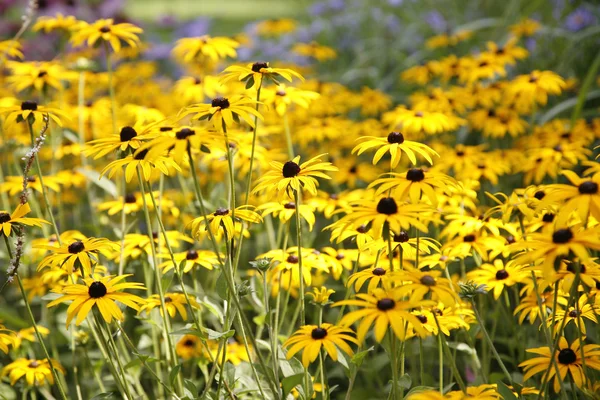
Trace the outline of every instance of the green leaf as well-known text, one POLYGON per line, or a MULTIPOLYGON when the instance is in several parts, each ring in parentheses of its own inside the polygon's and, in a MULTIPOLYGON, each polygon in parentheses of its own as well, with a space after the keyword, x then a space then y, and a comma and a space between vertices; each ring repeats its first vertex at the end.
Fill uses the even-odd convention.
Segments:
POLYGON ((202 301, 198 302, 206 309, 218 318, 220 323, 223 324, 224 320, 224 316, 220 308, 214 304, 206 297, 202 301))
POLYGON ((410 389, 410 388, 412 384, 412 380, 408 373, 403 374, 398 380, 398 386, 405 389, 410 389))
POLYGON ((150 363, 158 361, 159 360, 155 358, 148 355, 141 354, 137 353, 133 353, 136 357, 136 358, 132 360, 124 366, 126 370, 133 367, 140 365, 144 363, 150 363))
POLYGON ((201 144, 200 149, 201 151, 205 153, 210 154, 211 152, 210 148, 203 144, 201 144))
POLYGON ((216 289, 217 293, 221 299, 226 300, 227 300, 228 296, 227 294, 228 292, 228 287, 225 276, 224 277, 223 272, 221 272, 218 277, 216 283, 216 289))
POLYGON ((163 292, 167 292, 169 288, 170 287, 174 277, 174 272, 172 269, 170 270, 164 274, 161 280, 161 285, 163 289, 163 292))
POLYGON ((207 339, 207 335, 203 332, 199 332, 198 330, 190 328, 184 328, 171 332, 170 331, 170 335, 187 335, 185 334, 193 335, 205 340, 207 339))
POLYGON ((246 81, 246 85, 245 87, 246 89, 250 89, 254 84, 255 83, 254 76, 250 75, 249 79, 246 81))
POLYGON ((374 346, 371 346, 369 349, 356 353, 352 358, 351 362, 356 365, 359 366, 361 365, 364 359, 368 353, 374 350, 374 346))
POLYGON ((574 126, 576 121, 579 117, 584 106, 587 94, 591 87, 594 83, 598 71, 600 67, 600 53, 598 53, 588 70, 581 87, 579 93, 577 100, 577 103, 571 117, 571 127, 574 126))
POLYGON ((518 399, 512 391, 512 390, 507 387, 503 382, 499 381, 497 383, 497 388, 499 393, 503 398, 505 400, 516 400, 518 399))
POLYGON ((172 387, 174 387, 175 380, 176 380, 179 373, 181 369, 181 364, 177 365, 170 371, 169 376, 169 381, 172 387))
POLYGON ((292 375, 285 378, 284 378, 282 382, 283 394, 282 398, 286 398, 293 388, 297 386, 302 384, 304 376, 304 373, 297 373, 299 374, 292 375))
POLYGON ((225 340, 231 337, 235 334, 235 330, 230 330, 226 332, 223 332, 223 333, 215 331, 211 329, 206 328, 205 330, 208 336, 208 339, 213 340, 221 340, 221 339, 225 340))
POLYGON ((101 176, 97 171, 89 169, 83 168, 76 168, 76 171, 84 176, 93 183, 95 184, 112 196, 116 198, 118 194, 116 186, 112 181, 105 176, 101 176))
POLYGON ((438 389, 433 387, 427 386, 415 386, 407 393, 407 397, 412 394, 421 392, 426 391, 432 390, 436 390, 438 389))
POLYGON ((199 393, 199 391, 195 384, 191 380, 187 379, 184 379, 184 385, 185 389, 189 391, 191 395, 192 400, 193 399, 197 397, 199 393))

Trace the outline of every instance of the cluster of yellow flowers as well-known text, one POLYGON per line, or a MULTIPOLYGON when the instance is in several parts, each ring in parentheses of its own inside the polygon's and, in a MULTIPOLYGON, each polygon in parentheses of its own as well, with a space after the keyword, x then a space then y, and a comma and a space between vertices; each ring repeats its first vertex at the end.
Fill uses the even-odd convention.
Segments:
MULTIPOLYGON (((73 354, 80 348, 89 359, 87 337, 91 333, 115 388, 127 399, 145 395, 138 376, 149 376, 160 396, 182 396, 191 387, 200 364, 207 392, 215 378, 222 393, 237 391, 226 364, 251 364, 255 396, 278 398, 292 391, 305 398, 318 389, 326 399, 325 355, 349 369, 351 391, 361 361, 348 362, 358 348, 362 358, 370 338, 386 346, 393 374, 392 396, 404 396, 397 377, 404 374, 407 347, 419 342, 421 386, 425 386, 423 342, 439 345, 439 387, 444 389, 444 357, 460 390, 410 392, 409 399, 495 399, 549 392, 595 392, 594 370, 600 370, 600 345, 584 343, 600 309, 600 265, 595 261, 600 248, 600 164, 591 158, 600 130, 600 118, 554 118, 561 110, 544 110, 552 99, 576 88, 578 83, 548 71, 514 72, 529 53, 520 42, 540 27, 530 19, 511 27, 511 37, 502 43, 488 42, 477 55, 450 55, 404 70, 399 79, 418 87, 407 96, 408 104, 395 105, 392 96, 367 86, 357 91, 335 82, 322 82, 312 68, 265 61, 224 66, 236 57, 241 38, 201 36, 179 39, 171 53, 186 73, 176 81, 159 74, 156 63, 138 60, 145 48, 140 27, 107 19, 88 24, 71 16, 40 17, 32 30, 65 34, 76 50, 48 62, 23 61, 18 41, 0 42, 0 60, 7 68, 0 75, 1 205, 9 211, 0 212, 0 235, 6 239, 7 256, 29 312, 29 328, 15 333, 0 326, 0 349, 15 359, 2 370, 13 385, 24 377, 28 387, 59 383, 54 390, 66 399, 65 369, 47 353, 40 360, 26 359, 20 343, 41 341, 50 332, 38 323, 28 303, 42 304, 44 325, 60 321, 55 333, 70 338, 73 354), (528 349, 539 357, 526 359, 520 343, 503 348, 515 358, 510 366, 524 368, 522 380, 507 370, 486 330, 487 308, 509 320, 512 338, 521 341, 534 331, 547 346, 528 349), (451 335, 477 357, 476 341, 482 339, 503 372, 503 383, 488 384, 489 364, 466 384, 446 341, 451 335), (299 374, 279 354, 285 351, 288 360, 301 351, 304 372, 319 358, 318 384, 299 374), (36 176, 21 176, 19 156, 36 160, 36 176), (95 72, 89 65, 93 58, 105 59, 107 72, 95 72), (311 294, 315 315, 306 311, 306 294, 311 294), (32 227, 38 228, 35 239, 23 242, 32 227), (494 300, 479 301, 477 296, 491 291, 494 300), (54 306, 69 302, 65 316, 54 306), (254 365, 273 370, 260 376, 254 365), (145 291, 144 299, 128 291, 145 291), (471 332, 478 324, 483 337, 471 332), (541 382, 532 378, 543 371, 541 382), (15 247, 8 238, 19 237, 15 247)), ((323 61, 337 57, 334 49, 314 43, 296 45, 293 51, 323 61)), ((430 38, 428 48, 450 47, 475 35, 471 31, 430 38)), ((294 30, 294 23, 271 21, 260 28, 272 35, 294 30)), ((103 389, 102 368, 90 371, 103 389)), ((85 362, 73 357, 73 374, 85 362)))

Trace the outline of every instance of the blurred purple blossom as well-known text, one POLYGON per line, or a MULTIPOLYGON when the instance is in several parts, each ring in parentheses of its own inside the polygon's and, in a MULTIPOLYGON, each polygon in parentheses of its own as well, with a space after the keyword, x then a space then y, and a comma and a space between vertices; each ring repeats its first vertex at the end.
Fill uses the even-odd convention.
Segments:
POLYGON ((185 24, 175 32, 176 38, 189 37, 195 37, 204 35, 208 33, 210 28, 211 23, 209 19, 204 17, 199 17, 185 24))
POLYGON ((438 33, 446 32, 448 28, 448 24, 442 14, 435 10, 430 12, 425 15, 425 20, 434 31, 438 33))
POLYGON ((404 0, 387 0, 388 4, 393 7, 396 7, 402 5, 403 1, 404 0))
POLYGON ((565 28, 571 31, 576 32, 585 28, 591 25, 596 24, 597 20, 596 16, 585 6, 581 6, 571 13, 567 17, 565 21, 565 28))

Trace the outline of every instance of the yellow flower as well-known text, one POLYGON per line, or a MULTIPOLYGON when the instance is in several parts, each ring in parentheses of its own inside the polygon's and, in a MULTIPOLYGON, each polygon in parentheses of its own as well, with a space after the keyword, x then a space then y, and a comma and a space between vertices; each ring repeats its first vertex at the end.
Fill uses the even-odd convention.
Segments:
POLYGON ((7 61, 7 67, 11 70, 11 74, 6 80, 18 93, 27 89, 33 89, 41 93, 47 92, 51 89, 61 91, 63 88, 62 80, 68 79, 70 74, 61 64, 54 62, 27 62, 7 61))
POLYGON ((6 328, 4 325, 0 324, 0 350, 4 352, 4 353, 8 353, 9 349, 9 345, 10 346, 14 345, 16 338, 16 333, 6 328))
POLYGON ((314 299, 312 301, 317 304, 324 305, 329 303, 330 302, 329 298, 331 294, 335 293, 335 290, 331 289, 327 289, 325 286, 319 288, 315 287, 314 287, 312 292, 307 292, 305 295, 310 296, 314 299))
POLYGON ((31 211, 29 203, 24 204, 20 204, 16 207, 15 211, 11 214, 7 212, 0 211, 0 233, 8 237, 12 234, 13 225, 20 226, 18 225, 34 226, 41 227, 43 223, 49 224, 46 220, 35 218, 23 217, 31 211))
POLYGON ((20 106, 16 106, 0 108, 0 114, 7 114, 4 124, 5 129, 15 128, 15 125, 22 122, 26 122, 31 124, 42 121, 46 115, 50 120, 54 121, 57 125, 62 126, 61 118, 68 120, 68 116, 61 110, 54 108, 42 106, 34 101, 23 101, 20 106))
POLYGON ((388 178, 381 178, 376 180, 369 185, 369 188, 379 186, 376 191, 376 195, 380 195, 387 192, 392 191, 396 197, 403 200, 410 199, 411 204, 418 204, 422 197, 426 197, 435 208, 438 204, 438 196, 435 191, 445 192, 448 185, 455 185, 454 179, 445 174, 420 168, 411 168, 404 174, 391 173, 387 174, 388 178))
POLYGON ((296 212, 299 212, 301 218, 307 222, 309 227, 309 231, 312 231, 315 221, 315 214, 314 216, 315 208, 309 204, 301 204, 298 208, 294 202, 285 200, 281 202, 269 202, 261 204, 256 208, 261 211, 263 216, 272 214, 274 217, 279 218, 281 222, 286 223, 295 217, 296 212))
POLYGON ((510 26, 509 29, 513 35, 517 37, 526 36, 532 36, 541 28, 541 24, 537 21, 532 19, 526 18, 517 23, 510 26))
POLYGON ((79 23, 74 16, 70 15, 66 16, 59 12, 54 17, 48 16, 40 16, 32 28, 32 31, 36 32, 42 30, 46 33, 49 33, 56 30, 61 31, 67 32, 71 30, 75 25, 79 23))
POLYGON ((221 74, 220 82, 223 84, 235 80, 242 82, 246 82, 246 88, 258 89, 262 85, 264 78, 278 84, 281 77, 289 82, 291 82, 294 76, 304 82, 304 78, 299 73, 291 69, 279 68, 270 67, 268 62, 255 62, 255 63, 244 66, 235 65, 227 67, 221 74))
POLYGON ((232 127, 235 121, 242 119, 251 126, 254 127, 254 121, 252 115, 262 120, 263 117, 255 108, 248 106, 256 104, 256 101, 239 96, 230 98, 218 97, 213 99, 210 104, 199 104, 193 105, 181 111, 179 116, 182 118, 191 114, 194 114, 193 118, 200 120, 206 119, 211 120, 215 129, 221 132, 226 131, 228 127, 232 127))
MULTIPOLYGON (((416 316, 410 313, 409 310, 416 305, 402 300, 403 296, 395 290, 389 291, 379 288, 374 290, 371 294, 356 294, 356 299, 344 300, 333 304, 333 307, 344 305, 361 307, 359 309, 350 312, 343 317, 340 322, 340 326, 349 326, 362 319, 357 331, 358 342, 363 343, 366 336, 372 325, 375 324, 375 339, 380 343, 391 325, 394 334, 399 338, 404 336, 404 326, 407 321, 414 325, 416 331, 422 334, 426 334, 419 321, 416 316)), ((422 301, 418 304, 435 303, 430 301, 422 301)))
POLYGON ((260 22, 256 25, 256 29, 259 34, 265 36, 275 36, 295 31, 297 23, 295 20, 287 18, 282 18, 280 19, 274 19, 264 20, 260 22))
POLYGON ((333 166, 330 162, 322 162, 320 158, 326 154, 321 154, 299 165, 300 160, 300 156, 296 156, 293 160, 288 161, 284 164, 277 162, 270 162, 271 169, 264 174, 258 181, 252 193, 265 192, 266 196, 276 195, 281 199, 287 194, 289 198, 294 196, 290 194, 290 190, 298 192, 304 189, 313 195, 317 195, 317 188, 318 182, 316 178, 331 179, 325 172, 332 171, 337 171, 337 167, 333 166))
POLYGON ((392 132, 385 138, 371 136, 359 137, 360 143, 353 148, 352 153, 359 155, 370 149, 378 148, 373 158, 373 165, 377 164, 388 151, 391 157, 390 164, 391 168, 396 168, 404 152, 414 166, 417 162, 416 153, 426 159, 431 164, 433 164, 432 155, 440 156, 439 154, 428 146, 417 142, 405 140, 404 134, 397 132, 392 132))
POLYGON ((467 280, 471 280, 478 284, 482 284, 486 286, 486 290, 493 291, 494 297, 497 301, 505 287, 509 287, 521 282, 530 276, 530 272, 522 266, 511 261, 505 264, 501 259, 495 259, 492 264, 488 263, 483 264, 475 270, 471 271, 467 274, 467 280))
POLYGON ((452 119, 446 114, 439 112, 433 112, 421 110, 416 110, 408 109, 404 106, 400 106, 384 114, 383 121, 394 129, 397 128, 402 129, 403 133, 414 135, 421 135, 423 134, 432 135, 456 129, 459 125, 463 123, 460 119, 456 120, 452 119))
POLYGON ((316 360, 316 359, 323 347, 333 360, 337 362, 338 356, 338 349, 351 356, 355 353, 346 342, 358 344, 358 340, 349 335, 354 333, 351 329, 326 323, 319 325, 306 325, 297 330, 293 335, 284 342, 283 347, 288 349, 286 358, 290 359, 301 350, 303 350, 302 363, 307 369, 309 364, 316 360))
POLYGON ((22 46, 18 41, 14 40, 5 40, 0 42, 0 64, 5 62, 7 57, 22 59, 24 56, 22 52, 22 46))
POLYGON ((217 235, 222 229, 225 233, 228 240, 232 240, 236 232, 234 225, 234 219, 247 222, 254 223, 262 222, 262 217, 257 213, 252 210, 253 206, 241 206, 232 211, 226 208, 217 208, 214 213, 198 217, 189 222, 186 227, 191 227, 192 235, 197 238, 200 238, 205 230, 207 230, 206 222, 208 222, 208 227, 211 231, 213 235, 217 235))
POLYGON ((85 284, 68 284, 63 288, 55 289, 54 292, 62 294, 62 296, 48 304, 48 308, 55 306, 66 301, 72 301, 67 310, 67 315, 66 326, 68 328, 73 318, 77 316, 75 325, 79 326, 87 316, 94 306, 99 310, 102 316, 107 323, 111 323, 113 318, 119 321, 123 321, 124 317, 123 313, 116 303, 117 301, 127 306, 139 311, 140 307, 139 305, 144 303, 143 299, 135 295, 120 291, 124 289, 132 289, 136 290, 145 289, 141 283, 118 283, 132 274, 127 274, 114 277, 110 275, 97 280, 93 277, 83 279, 85 284))
POLYGON ((97 262, 97 254, 101 253, 106 256, 110 255, 110 251, 116 251, 120 248, 117 244, 103 238, 86 238, 82 240, 76 240, 69 244, 63 242, 60 247, 48 245, 38 245, 37 248, 45 249, 53 252, 44 258, 38 265, 37 269, 38 271, 46 267, 58 265, 69 273, 73 273, 79 267, 83 268, 85 276, 89 276, 92 271, 92 264, 97 262))
POLYGON ((192 63, 195 61, 204 61, 208 59, 215 62, 228 57, 235 58, 237 55, 236 49, 239 45, 238 41, 225 37, 212 37, 206 35, 198 37, 179 39, 172 51, 174 56, 186 63, 192 63))
POLYGON ((330 47, 319 44, 315 42, 309 43, 301 43, 295 44, 292 48, 292 52, 300 55, 317 59, 319 61, 324 61, 336 58, 337 54, 335 50, 330 47))
POLYGON ((291 87, 284 85, 279 85, 275 88, 265 88, 261 93, 261 98, 264 103, 269 106, 273 106, 276 112, 279 116, 283 116, 293 104, 303 108, 308 109, 311 102, 319 98, 320 94, 316 92, 291 87))
MULTIPOLYGON (((4 377, 9 375, 10 383, 13 386, 24 376, 28 386, 42 386, 47 382, 52 385, 54 384, 54 378, 50 364, 48 359, 39 360, 23 358, 19 358, 3 368, 0 375, 4 377)), ((58 361, 52 359, 52 365, 55 370, 64 374, 65 371, 58 361)))
MULTIPOLYGON (((37 342, 37 337, 34 326, 28 328, 22 329, 17 332, 14 338, 14 343, 13 345, 15 349, 20 348, 23 340, 31 342, 37 342)), ((43 326, 37 325, 37 329, 41 336, 45 337, 50 334, 50 330, 43 326)))
POLYGON ((510 82, 506 88, 504 101, 508 104, 513 104, 517 110, 522 113, 529 113, 535 103, 542 105, 547 105, 548 95, 559 95, 566 86, 566 84, 562 77, 551 71, 545 71, 534 70, 530 74, 520 75, 510 82))
POLYGON ((149 150, 145 150, 137 152, 122 159, 113 161, 107 165, 101 172, 101 176, 108 174, 108 178, 112 178, 118 170, 120 172, 122 167, 125 167, 125 173, 126 181, 130 182, 135 175, 139 167, 141 171, 142 177, 145 181, 149 181, 160 173, 166 175, 170 175, 174 170, 181 171, 179 165, 171 158, 160 156, 153 158, 148 157, 149 150))
POLYGON ((144 31, 140 28, 130 23, 122 23, 114 24, 114 19, 100 19, 91 24, 84 22, 80 22, 77 26, 73 27, 74 32, 70 40, 75 46, 79 46, 85 43, 88 47, 93 47, 99 39, 110 44, 114 52, 117 53, 121 50, 121 42, 127 43, 130 47, 137 48, 141 42, 138 35, 144 31))
MULTIPOLYGON (((183 320, 187 320, 187 313, 186 308, 188 304, 184 294, 180 293, 165 293, 164 296, 165 307, 170 317, 174 318, 177 312, 180 314, 183 320)), ((158 307, 161 315, 164 315, 161 303, 160 295, 154 294, 145 300, 140 307, 139 312, 146 312, 148 315, 152 309, 158 307)), ((189 299, 189 304, 196 309, 200 309, 200 305, 197 303, 195 298, 190 296, 189 299)))
MULTIPOLYGON (((189 272, 196 266, 200 266, 209 270, 213 270, 214 266, 219 264, 219 257, 213 251, 205 250, 199 250, 191 249, 187 251, 179 253, 174 253, 174 258, 178 268, 182 261, 185 261, 182 271, 185 273, 189 272)), ((169 259, 158 266, 163 269, 164 274, 175 267, 169 253, 159 255, 162 259, 169 259)))

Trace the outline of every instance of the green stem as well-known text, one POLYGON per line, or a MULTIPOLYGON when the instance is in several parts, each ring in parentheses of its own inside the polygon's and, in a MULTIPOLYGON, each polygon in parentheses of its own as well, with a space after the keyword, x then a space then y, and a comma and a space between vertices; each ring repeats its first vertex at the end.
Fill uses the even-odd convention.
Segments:
POLYGON ((444 352, 450 363, 450 366, 454 376, 461 390, 466 394, 466 387, 458 369, 455 360, 450 351, 445 338, 442 332, 436 313, 434 311, 433 315, 438 329, 438 337, 441 338, 441 342, 444 352))

